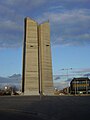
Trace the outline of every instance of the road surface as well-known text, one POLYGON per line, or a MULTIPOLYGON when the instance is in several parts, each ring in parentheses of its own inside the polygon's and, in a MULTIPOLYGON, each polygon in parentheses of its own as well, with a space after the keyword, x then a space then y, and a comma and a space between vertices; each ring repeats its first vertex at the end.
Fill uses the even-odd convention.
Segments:
POLYGON ((90 118, 90 96, 56 96, 45 96, 41 98, 38 96, 1 96, 0 99, 0 120, 34 120, 89 120, 90 118))

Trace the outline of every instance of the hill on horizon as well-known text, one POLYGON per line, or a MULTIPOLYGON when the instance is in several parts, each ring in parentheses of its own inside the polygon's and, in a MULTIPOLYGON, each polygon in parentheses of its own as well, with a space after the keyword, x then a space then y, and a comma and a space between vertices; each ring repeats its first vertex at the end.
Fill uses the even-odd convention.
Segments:
POLYGON ((6 77, 1 77, 0 75, 0 88, 1 88, 6 85, 14 86, 19 87, 21 86, 21 82, 22 78, 21 79, 21 74, 13 74, 13 75, 6 77))

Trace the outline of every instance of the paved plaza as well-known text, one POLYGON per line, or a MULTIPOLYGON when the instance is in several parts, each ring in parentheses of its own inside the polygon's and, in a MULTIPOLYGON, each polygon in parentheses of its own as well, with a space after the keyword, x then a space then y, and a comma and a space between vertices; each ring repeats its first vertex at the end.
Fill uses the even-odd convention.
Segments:
POLYGON ((90 119, 90 96, 57 96, 44 96, 40 98, 39 96, 1 96, 0 99, 0 120, 22 120, 20 119, 27 120, 86 120, 90 119))

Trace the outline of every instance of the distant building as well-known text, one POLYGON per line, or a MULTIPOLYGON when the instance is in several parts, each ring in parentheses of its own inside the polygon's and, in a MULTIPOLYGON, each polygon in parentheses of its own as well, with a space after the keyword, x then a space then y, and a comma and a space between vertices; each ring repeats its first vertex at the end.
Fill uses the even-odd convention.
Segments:
POLYGON ((73 79, 70 84, 70 93, 73 94, 89 94, 90 92, 90 79, 88 78, 83 78, 85 77, 81 78, 73 78, 73 79))

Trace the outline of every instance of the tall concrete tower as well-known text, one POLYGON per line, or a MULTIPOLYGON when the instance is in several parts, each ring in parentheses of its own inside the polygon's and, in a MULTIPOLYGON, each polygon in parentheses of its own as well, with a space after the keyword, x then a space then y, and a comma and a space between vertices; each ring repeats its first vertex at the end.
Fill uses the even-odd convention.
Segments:
POLYGON ((27 95, 40 95, 38 94, 52 95, 53 93, 53 86, 52 69, 51 55, 50 40, 50 29, 49 22, 41 23, 43 24, 38 25, 38 23, 31 19, 27 17, 28 18, 25 18, 24 36, 23 54, 23 65, 22 82, 22 92, 27 95))

